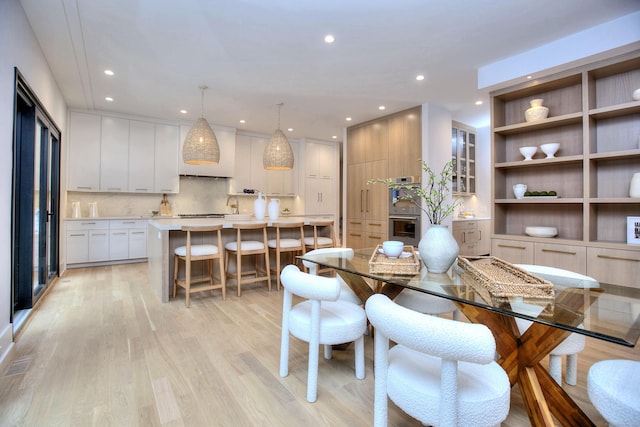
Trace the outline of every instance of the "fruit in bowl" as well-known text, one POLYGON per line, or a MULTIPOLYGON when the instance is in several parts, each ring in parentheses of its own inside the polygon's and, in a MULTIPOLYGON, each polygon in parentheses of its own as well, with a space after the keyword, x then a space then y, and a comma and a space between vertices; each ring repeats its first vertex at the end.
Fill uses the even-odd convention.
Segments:
POLYGON ((290 208, 284 208, 281 212, 282 215, 286 215, 285 216, 290 214, 292 212, 288 209, 290 208))

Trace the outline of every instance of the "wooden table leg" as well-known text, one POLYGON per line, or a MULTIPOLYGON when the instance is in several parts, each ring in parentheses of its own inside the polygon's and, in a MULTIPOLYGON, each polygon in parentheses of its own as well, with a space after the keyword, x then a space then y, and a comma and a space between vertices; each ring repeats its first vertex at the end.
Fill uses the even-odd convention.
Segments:
POLYGON ((560 385, 556 383, 540 362, 559 343, 571 332, 534 322, 521 338, 513 317, 466 304, 456 303, 461 312, 472 322, 486 325, 492 332, 496 340, 496 347, 500 357, 499 362, 508 374, 511 384, 518 384, 531 424, 535 426, 555 426, 552 414, 563 426, 594 426, 592 422, 560 385))

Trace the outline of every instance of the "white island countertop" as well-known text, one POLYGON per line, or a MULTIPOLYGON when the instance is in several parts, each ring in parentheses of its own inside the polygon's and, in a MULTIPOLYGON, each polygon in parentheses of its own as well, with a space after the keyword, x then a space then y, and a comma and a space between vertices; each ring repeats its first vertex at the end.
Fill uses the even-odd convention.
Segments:
POLYGON ((232 220, 221 218, 192 218, 170 217, 156 217, 148 218, 151 225, 160 230, 181 230, 182 226, 187 225, 199 225, 204 226, 208 225, 223 224, 223 228, 232 228, 233 223, 245 223, 249 224, 267 222, 267 226, 271 226, 273 222, 298 222, 302 220, 305 224, 309 224, 312 220, 329 220, 333 219, 333 215, 291 215, 287 216, 280 216, 276 221, 272 221, 267 217, 262 221, 257 221, 253 218, 249 220, 236 219, 232 220))

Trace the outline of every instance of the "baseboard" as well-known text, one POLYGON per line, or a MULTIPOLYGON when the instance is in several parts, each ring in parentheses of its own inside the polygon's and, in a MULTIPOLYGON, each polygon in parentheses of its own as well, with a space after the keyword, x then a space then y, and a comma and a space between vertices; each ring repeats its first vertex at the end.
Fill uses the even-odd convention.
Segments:
POLYGON ((4 372, 9 361, 9 356, 13 347, 13 333, 12 335, 13 328, 13 324, 10 322, 0 334, 0 372, 4 372))

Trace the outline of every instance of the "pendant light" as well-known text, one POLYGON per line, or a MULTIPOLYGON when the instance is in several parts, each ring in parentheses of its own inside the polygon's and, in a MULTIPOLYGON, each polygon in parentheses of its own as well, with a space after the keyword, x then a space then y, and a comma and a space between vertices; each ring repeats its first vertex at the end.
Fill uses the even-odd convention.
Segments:
POLYGON ((219 145, 215 134, 207 121, 204 117, 204 91, 209 88, 203 85, 198 87, 201 89, 201 116, 193 125, 187 134, 183 147, 183 162, 189 164, 197 165, 218 164, 220 157, 219 145))
POLYGON ((269 140, 263 154, 263 165, 265 170, 290 170, 293 168, 294 160, 292 149, 285 135, 280 128, 280 110, 284 103, 278 103, 278 127, 269 140))

